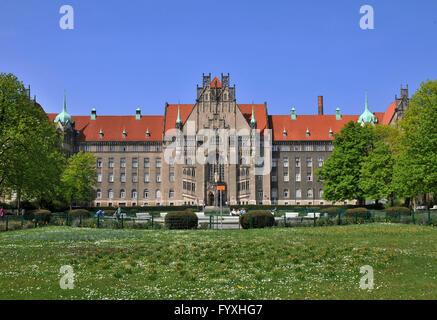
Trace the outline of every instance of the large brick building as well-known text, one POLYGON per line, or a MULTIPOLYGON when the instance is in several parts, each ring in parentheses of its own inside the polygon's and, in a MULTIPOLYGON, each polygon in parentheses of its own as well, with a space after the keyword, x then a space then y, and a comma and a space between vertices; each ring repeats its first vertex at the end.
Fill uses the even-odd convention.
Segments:
POLYGON ((293 108, 290 115, 268 115, 267 104, 237 104, 236 87, 230 85, 229 74, 211 80, 211 75, 203 75, 202 86, 198 86, 195 104, 165 104, 164 116, 143 115, 138 108, 135 115, 125 116, 99 116, 94 108, 89 116, 71 116, 67 113, 65 100, 61 114, 47 114, 64 133, 64 147, 70 155, 81 150, 93 152, 98 159, 96 166, 98 181, 93 205, 103 206, 192 205, 217 205, 219 200, 218 186, 224 186, 222 197, 223 203, 234 204, 295 204, 299 205, 328 204, 323 198, 322 186, 315 177, 314 171, 321 166, 332 150, 333 137, 348 121, 390 124, 400 118, 408 107, 408 89, 401 89, 401 97, 394 100, 384 113, 371 113, 366 103, 364 112, 360 115, 343 115, 338 107, 335 115, 324 115, 323 110, 323 96, 318 97, 318 115, 301 115, 293 108))

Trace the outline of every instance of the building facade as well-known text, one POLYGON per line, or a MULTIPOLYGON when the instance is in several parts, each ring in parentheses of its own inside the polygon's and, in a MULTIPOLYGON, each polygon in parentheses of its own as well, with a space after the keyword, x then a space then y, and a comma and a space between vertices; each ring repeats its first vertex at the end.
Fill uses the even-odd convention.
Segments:
POLYGON ((360 115, 342 115, 338 107, 335 115, 323 115, 323 97, 318 97, 318 115, 301 115, 293 108, 290 115, 269 115, 266 102, 262 104, 237 104, 236 87, 230 85, 230 76, 221 74, 221 80, 204 74, 201 86, 197 86, 195 104, 165 104, 163 116, 142 115, 139 107, 133 116, 100 116, 94 108, 89 116, 72 116, 67 112, 65 96, 63 109, 60 114, 48 114, 49 118, 56 123, 60 131, 64 132, 64 147, 69 155, 81 151, 93 152, 97 158, 96 168, 98 185, 95 191, 93 206, 209 205, 230 204, 322 205, 331 203, 324 200, 322 186, 313 173, 321 166, 332 151, 334 136, 348 121, 390 124, 399 120, 408 108, 408 89, 401 88, 401 98, 396 98, 383 113, 370 113, 366 97, 365 111, 360 115))

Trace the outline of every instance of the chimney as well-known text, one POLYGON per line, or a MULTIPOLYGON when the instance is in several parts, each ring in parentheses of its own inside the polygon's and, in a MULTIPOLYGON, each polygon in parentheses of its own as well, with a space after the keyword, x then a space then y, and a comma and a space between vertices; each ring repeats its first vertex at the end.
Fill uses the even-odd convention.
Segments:
POLYGON ((318 96, 318 115, 323 115, 323 96, 318 96))

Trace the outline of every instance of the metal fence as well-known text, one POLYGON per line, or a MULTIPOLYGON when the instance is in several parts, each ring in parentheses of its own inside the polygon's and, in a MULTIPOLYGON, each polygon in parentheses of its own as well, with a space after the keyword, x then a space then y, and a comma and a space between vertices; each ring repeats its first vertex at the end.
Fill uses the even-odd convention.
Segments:
MULTIPOLYGON (((68 226, 82 228, 123 229, 198 229, 209 230, 242 229, 238 216, 222 215, 213 214, 209 215, 201 213, 196 219, 186 214, 177 218, 165 219, 165 215, 155 212, 150 213, 132 214, 123 213, 119 216, 103 216, 92 213, 88 215, 82 215, 63 213, 53 213, 47 216, 37 216, 30 218, 20 215, 8 215, 0 218, 0 232, 49 226, 68 226)), ((412 212, 398 211, 372 210, 362 213, 346 214, 344 209, 334 213, 326 213, 308 212, 308 209, 293 213, 279 212, 274 213, 274 224, 270 227, 307 227, 372 223, 377 222, 411 224, 429 226, 437 226, 437 211, 420 211, 412 212)), ((249 218, 249 228, 254 228, 254 223, 249 218)))

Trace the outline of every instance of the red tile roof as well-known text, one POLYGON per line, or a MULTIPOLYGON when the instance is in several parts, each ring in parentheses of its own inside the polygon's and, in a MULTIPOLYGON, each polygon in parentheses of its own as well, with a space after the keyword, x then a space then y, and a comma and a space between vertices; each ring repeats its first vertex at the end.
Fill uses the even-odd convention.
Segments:
MULTIPOLYGON (((166 109, 165 116, 152 116, 142 115, 140 120, 136 120, 135 115, 129 116, 101 116, 97 115, 96 120, 91 120, 90 116, 71 116, 75 122, 75 128, 81 132, 79 137, 79 141, 162 141, 163 137, 163 132, 175 128, 175 124, 178 112, 178 104, 169 104, 166 109), (146 139, 146 134, 147 128, 151 136, 146 139), (126 130, 127 134, 126 138, 123 138, 123 130, 126 130), (99 133, 102 129, 104 137, 100 138, 99 133)), ((358 121, 359 115, 342 115, 342 120, 336 120, 336 115, 297 115, 296 120, 292 120, 290 115, 274 115, 268 116, 266 108, 264 104, 254 104, 255 118, 257 122, 257 127, 262 132, 270 127, 273 131, 273 140, 279 141, 296 140, 334 140, 334 138, 329 136, 330 128, 334 134, 339 132, 344 125, 350 121, 358 121), (287 137, 283 136, 283 129, 287 130, 287 137), (308 128, 310 136, 305 136, 308 128)), ((395 105, 399 100, 390 104, 385 113, 374 113, 378 120, 378 123, 388 124, 393 117, 395 105)), ((180 104, 181 121, 183 125, 194 108, 194 104, 180 104)), ((246 120, 250 123, 252 112, 252 104, 237 104, 246 120)), ((49 112, 48 117, 52 121, 56 118, 57 114, 49 112)))
POLYGON ((387 109, 384 114, 384 116, 382 119, 381 123, 386 125, 389 124, 392 119, 394 115, 396 106, 398 105, 401 100, 399 99, 397 100, 392 102, 387 109))
MULTIPOLYGON (((101 116, 97 115, 96 120, 91 120, 90 116, 71 116, 75 122, 75 129, 80 131, 79 140, 82 141, 161 141, 163 138, 163 116, 152 116, 142 115, 140 120, 136 120, 136 116, 101 116), (127 135, 123 139, 123 130, 126 130, 127 135), (103 133, 103 137, 101 139, 99 133, 101 129, 103 133), (148 129, 150 137, 146 139, 146 133, 148 129)), ((55 119, 57 114, 49 113, 48 116, 51 121, 55 119)))
POLYGON ((211 82, 210 85, 210 87, 222 87, 222 83, 220 81, 216 76, 211 82))
MULTIPOLYGON (((296 120, 292 120, 290 115, 273 115, 269 117, 269 122, 270 128, 273 128, 273 141, 288 141, 292 140, 297 141, 328 140, 334 140, 334 138, 329 136, 329 131, 332 130, 334 134, 340 132, 344 125, 351 121, 357 122, 359 115, 342 115, 342 120, 337 120, 335 115, 297 115, 296 120), (285 128, 287 134, 284 138, 283 132, 285 128), (309 137, 306 136, 307 128, 310 133, 309 137)), ((374 113, 378 120, 379 123, 385 113, 374 113)))
MULTIPOLYGON (((264 104, 254 104, 253 107, 254 107, 255 119, 257 123, 257 130, 258 128, 262 134, 264 130, 268 128, 268 121, 266 108, 264 104)), ((252 104, 238 104, 238 106, 241 111, 248 122, 249 123, 250 123, 252 115, 252 104)))
MULTIPOLYGON (((178 112, 178 104, 168 104, 168 105, 165 112, 165 119, 164 130, 167 131, 175 128, 178 112)), ((180 113, 182 124, 184 124, 186 120, 195 106, 194 104, 180 104, 180 113)))

